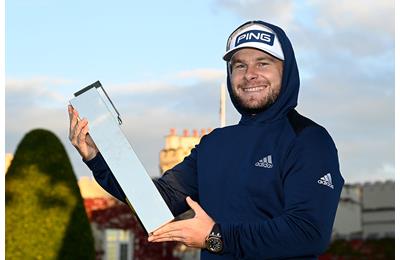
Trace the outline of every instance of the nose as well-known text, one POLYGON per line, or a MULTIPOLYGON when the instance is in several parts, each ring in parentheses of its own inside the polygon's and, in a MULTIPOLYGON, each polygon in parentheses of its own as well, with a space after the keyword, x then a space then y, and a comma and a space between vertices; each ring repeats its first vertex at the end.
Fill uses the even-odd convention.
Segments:
POLYGON ((256 79, 258 76, 257 70, 256 66, 249 65, 246 70, 245 77, 248 81, 256 79))

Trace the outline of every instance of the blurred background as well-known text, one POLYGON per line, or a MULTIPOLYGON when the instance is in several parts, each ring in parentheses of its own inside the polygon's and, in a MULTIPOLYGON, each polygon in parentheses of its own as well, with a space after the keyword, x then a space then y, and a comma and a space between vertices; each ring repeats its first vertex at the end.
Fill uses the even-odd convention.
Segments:
MULTIPOLYGON (((274 23, 283 28, 291 40, 296 54, 301 80, 298 111, 327 128, 335 141, 339 152, 342 174, 346 181, 335 225, 333 237, 338 241, 353 241, 348 250, 360 251, 368 246, 362 240, 394 238, 394 1, 342 1, 239 0, 173 1, 60 1, 40 0, 36 1, 15 0, 5 1, 6 11, 5 41, 6 45, 5 136, 6 168, 12 162, 18 144, 29 131, 38 128, 47 129, 56 135, 64 146, 73 167, 95 235, 97 257, 110 259, 113 251, 120 255, 123 250, 130 250, 126 257, 134 255, 135 247, 134 231, 128 234, 123 224, 112 226, 96 224, 91 213, 94 209, 107 211, 111 198, 94 183, 90 172, 68 140, 68 121, 67 104, 75 92, 99 79, 117 107, 124 122, 122 128, 152 178, 160 176, 164 170, 181 160, 200 139, 202 135, 224 124, 229 125, 236 124, 241 117, 232 106, 227 92, 221 92, 221 87, 225 82, 225 64, 222 59, 227 37, 238 26, 248 20, 259 19, 274 23), (113 244, 115 250, 107 249, 107 234, 114 238, 119 235, 124 238, 113 244), (221 119, 221 107, 226 109, 221 119), (129 246, 121 247, 125 240, 129 246)), ((190 257, 179 255, 187 249, 181 248, 175 252, 175 257, 190 257)), ((344 243, 337 246, 346 248, 349 244, 344 243)))

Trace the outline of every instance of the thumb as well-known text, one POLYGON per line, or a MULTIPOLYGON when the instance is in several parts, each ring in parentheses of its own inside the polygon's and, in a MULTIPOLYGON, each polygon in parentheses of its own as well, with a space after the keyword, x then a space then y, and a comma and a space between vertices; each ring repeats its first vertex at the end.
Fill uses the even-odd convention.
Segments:
POLYGON ((187 198, 186 196, 186 200, 191 209, 193 209, 197 216, 198 213, 202 213, 203 211, 203 210, 197 202, 193 200, 188 196, 187 198))

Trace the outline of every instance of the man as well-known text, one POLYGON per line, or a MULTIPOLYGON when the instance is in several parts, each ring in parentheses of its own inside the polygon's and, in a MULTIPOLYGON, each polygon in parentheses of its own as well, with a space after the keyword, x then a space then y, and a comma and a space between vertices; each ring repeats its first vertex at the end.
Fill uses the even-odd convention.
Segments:
MULTIPOLYGON (((334 142, 324 128, 296 112, 299 83, 298 69, 291 43, 281 28, 261 21, 252 21, 244 24, 234 31, 228 40, 226 53, 223 58, 227 63, 227 83, 230 96, 235 107, 242 115, 240 122, 236 125, 218 129, 203 137, 200 142, 182 162, 166 172, 162 177, 154 182, 174 215, 178 215, 191 207, 195 213, 195 218, 170 223, 150 235, 149 242, 180 241, 189 246, 203 249, 201 255, 203 259, 316 259, 328 246, 340 194, 344 181, 340 173, 337 152, 334 142)), ((100 184, 113 195, 123 201, 124 195, 102 157, 90 139, 86 119, 77 123, 77 112, 70 107, 70 140, 78 150, 100 184)))

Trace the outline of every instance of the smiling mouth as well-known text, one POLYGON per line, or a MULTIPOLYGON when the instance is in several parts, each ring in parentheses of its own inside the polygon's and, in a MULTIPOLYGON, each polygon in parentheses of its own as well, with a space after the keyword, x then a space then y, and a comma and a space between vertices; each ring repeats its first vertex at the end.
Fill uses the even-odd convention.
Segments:
POLYGON ((257 86, 259 87, 244 88, 242 88, 242 91, 245 92, 249 92, 249 93, 253 92, 257 92, 262 90, 266 88, 265 86, 257 86))

